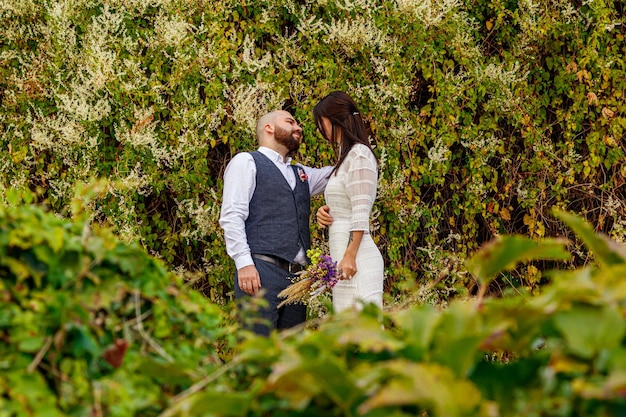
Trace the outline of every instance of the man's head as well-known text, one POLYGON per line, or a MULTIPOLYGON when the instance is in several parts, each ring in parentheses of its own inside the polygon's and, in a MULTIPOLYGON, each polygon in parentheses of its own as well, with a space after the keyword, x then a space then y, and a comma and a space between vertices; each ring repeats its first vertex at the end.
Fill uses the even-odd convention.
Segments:
POLYGON ((264 146, 272 149, 284 156, 290 155, 296 152, 299 148, 302 138, 302 129, 289 112, 282 110, 277 110, 264 115, 258 120, 256 130, 258 140, 260 146, 264 146))

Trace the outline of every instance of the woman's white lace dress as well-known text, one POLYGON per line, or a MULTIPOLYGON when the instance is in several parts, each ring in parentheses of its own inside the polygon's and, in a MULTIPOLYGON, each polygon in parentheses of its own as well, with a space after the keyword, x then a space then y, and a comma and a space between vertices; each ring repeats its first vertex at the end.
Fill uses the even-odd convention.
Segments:
POLYGON ((325 200, 330 209, 333 222, 329 229, 329 246, 331 258, 338 262, 342 259, 349 242, 350 231, 364 230, 364 234, 358 250, 356 260, 357 272, 352 279, 339 281, 332 290, 334 311, 339 312, 353 306, 359 307, 357 300, 376 304, 382 308, 384 265, 382 256, 369 232, 369 221, 371 209, 375 199, 378 175, 376 160, 370 149, 360 144, 355 144, 336 173, 331 175, 325 190, 325 200))

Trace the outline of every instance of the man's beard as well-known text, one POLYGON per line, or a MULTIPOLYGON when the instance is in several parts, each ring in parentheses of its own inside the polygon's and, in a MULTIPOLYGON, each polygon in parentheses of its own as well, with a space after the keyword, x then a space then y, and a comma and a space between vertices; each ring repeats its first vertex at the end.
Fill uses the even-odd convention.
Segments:
POLYGON ((300 145, 300 141, 295 137, 291 131, 288 131, 279 127, 275 127, 275 138, 276 142, 283 145, 288 149, 290 155, 294 153, 299 149, 300 145))

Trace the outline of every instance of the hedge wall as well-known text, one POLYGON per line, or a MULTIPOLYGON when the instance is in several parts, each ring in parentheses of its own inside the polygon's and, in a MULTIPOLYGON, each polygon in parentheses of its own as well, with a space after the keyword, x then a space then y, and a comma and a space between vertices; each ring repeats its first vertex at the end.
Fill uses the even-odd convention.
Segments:
MULTIPOLYGON (((576 212, 619 242, 626 238, 626 174, 624 129, 626 125, 625 2, 619 1, 442 0, 438 1, 309 0, 238 1, 224 0, 77 0, 55 1, 9 0, 0 3, 0 196, 12 189, 32 189, 40 201, 62 216, 72 216, 70 204, 76 185, 104 177, 109 182, 95 198, 86 202, 93 222, 114 227, 124 240, 138 242, 188 279, 194 279, 213 300, 222 302, 230 297, 233 264, 226 255, 218 222, 223 168, 233 153, 256 148, 252 125, 259 114, 273 108, 288 108, 304 126, 306 138, 299 161, 320 166, 334 162, 333 151, 315 134, 311 107, 328 92, 341 88, 353 96, 373 129, 377 153, 382 163, 374 234, 385 256, 389 297, 399 297, 408 284, 443 279, 438 298, 473 285, 460 260, 486 240, 503 233, 519 233, 535 238, 569 233, 547 214, 554 205, 576 212)), ((510 276, 531 289, 542 281, 540 269, 532 265, 510 276)), ((588 252, 576 246, 574 263, 586 263, 588 252)), ((314 226, 314 237, 320 241, 321 233, 314 226)))

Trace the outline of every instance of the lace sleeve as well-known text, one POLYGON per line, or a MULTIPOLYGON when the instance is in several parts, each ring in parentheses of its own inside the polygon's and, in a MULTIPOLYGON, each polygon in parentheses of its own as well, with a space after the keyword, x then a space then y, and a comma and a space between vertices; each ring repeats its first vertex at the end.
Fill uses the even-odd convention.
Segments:
POLYGON ((349 228, 350 231, 362 230, 369 233, 369 220, 370 214, 376 195, 378 174, 377 169, 377 162, 372 152, 365 145, 354 145, 346 159, 348 167, 346 182, 346 190, 352 206, 352 216, 349 228))

